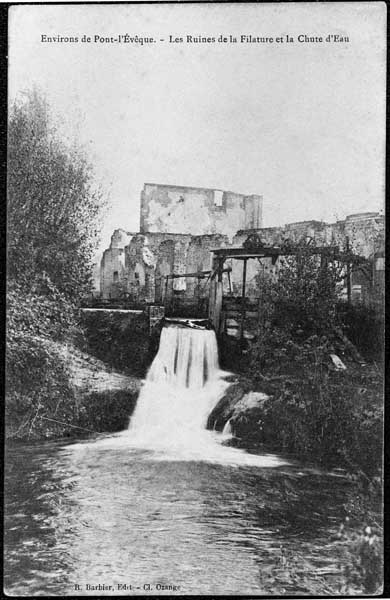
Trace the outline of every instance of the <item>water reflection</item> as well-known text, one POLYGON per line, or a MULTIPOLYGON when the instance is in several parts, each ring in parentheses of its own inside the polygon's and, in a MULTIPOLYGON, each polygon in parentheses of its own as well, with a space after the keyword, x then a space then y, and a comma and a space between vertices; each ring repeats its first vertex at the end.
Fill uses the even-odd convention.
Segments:
MULTIPOLYGON (((114 445, 111 436, 97 441, 64 446, 49 443, 9 449, 6 459, 6 545, 5 584, 7 593, 21 595, 67 595, 75 593, 75 583, 83 587, 78 593, 96 595, 96 590, 85 590, 85 585, 112 585, 116 594, 145 594, 143 586, 149 584, 153 594, 156 584, 181 586, 179 590, 158 590, 157 594, 262 594, 260 573, 275 562, 281 545, 314 569, 334 562, 334 546, 330 546, 330 534, 335 531, 343 515, 348 485, 345 481, 280 462, 282 466, 263 469, 257 467, 190 461, 155 461, 151 452, 114 445), (116 590, 117 584, 132 585, 133 589, 116 590)), ((97 595, 110 594, 110 590, 102 590, 97 595)))

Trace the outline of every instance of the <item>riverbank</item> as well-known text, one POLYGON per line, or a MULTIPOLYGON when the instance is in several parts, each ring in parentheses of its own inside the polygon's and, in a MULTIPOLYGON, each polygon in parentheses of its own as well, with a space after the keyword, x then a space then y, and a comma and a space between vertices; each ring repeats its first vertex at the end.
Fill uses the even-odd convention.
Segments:
POLYGON ((126 428, 130 417, 134 409, 141 384, 140 378, 119 373, 110 369, 101 361, 77 348, 73 345, 36 337, 33 342, 40 355, 50 356, 50 363, 55 371, 48 371, 46 384, 32 390, 14 390, 9 395, 6 407, 6 440, 32 440, 77 437, 98 432, 116 432, 126 428))
MULTIPOLYGON (((307 358, 304 368, 291 373, 284 369, 277 373, 259 376, 257 370, 254 377, 251 372, 234 374, 229 377, 229 386, 208 417, 207 428, 222 432, 226 426, 233 435, 233 445, 250 450, 281 452, 294 455, 301 459, 309 458, 329 468, 340 467, 357 472, 361 469, 372 477, 381 475, 373 470, 381 464, 382 438, 381 432, 383 412, 381 390, 381 375, 375 365, 359 366, 344 358, 347 368, 343 371, 327 366, 320 365, 320 375, 316 379, 307 358)), ((6 409, 6 438, 23 440, 74 437, 84 434, 100 432, 114 432, 126 429, 137 400, 142 381, 140 365, 137 361, 142 353, 143 372, 147 369, 145 352, 127 352, 127 373, 120 372, 101 360, 69 343, 58 342, 42 337, 35 336, 30 341, 32 357, 36 356, 37 366, 29 365, 32 375, 42 374, 41 381, 29 376, 23 386, 9 394, 6 409)))
MULTIPOLYGON (((339 530, 333 538, 346 546, 339 592, 346 594, 379 594, 383 577, 382 546, 383 526, 383 490, 381 466, 383 410, 381 383, 382 376, 375 364, 360 367, 347 360, 347 368, 341 372, 328 370, 320 385, 309 387, 310 379, 302 369, 297 371, 295 376, 290 372, 255 380, 246 374, 233 377, 224 395, 210 413, 207 425, 209 429, 231 433, 230 445, 258 454, 268 451, 282 453, 304 463, 314 464, 328 472, 335 474, 352 485, 343 505, 344 516, 340 515, 339 530)), ((272 595, 277 584, 288 585, 293 579, 296 587, 307 585, 311 577, 310 569, 297 568, 293 557, 281 546, 279 552, 283 567, 279 573, 275 567, 271 586, 266 580, 266 591, 272 595)), ((320 577, 309 583, 307 594, 330 594, 324 578, 320 577)), ((288 487, 289 505, 297 498, 300 488, 288 487)))
POLYGON ((341 371, 326 365, 320 365, 316 374, 314 367, 311 372, 301 369, 294 372, 282 372, 254 378, 247 374, 234 375, 224 395, 209 414, 207 428, 222 432, 226 427, 232 435, 234 445, 242 448, 275 451, 294 455, 301 459, 313 460, 327 468, 338 467, 356 473, 361 472, 371 479, 381 478, 383 408, 382 387, 383 375, 375 364, 361 366, 345 360, 347 367, 341 371))
MULTIPOLYGON (((207 470, 207 481, 214 481, 215 473, 224 478, 229 471, 229 487, 234 472, 242 473, 236 487, 240 496, 246 483, 241 478, 249 477, 249 494, 253 495, 255 511, 261 506, 260 531, 264 530, 264 519, 269 518, 269 527, 274 527, 276 536, 287 527, 288 531, 273 550, 269 577, 259 574, 263 591, 304 589, 306 593, 328 592, 334 588, 343 593, 377 593, 381 580, 381 497, 380 482, 376 489, 363 489, 367 479, 357 479, 349 473, 307 468, 304 464, 281 477, 278 468, 265 496, 263 478, 270 467, 267 461, 255 472, 260 482, 254 495, 251 482, 253 477, 247 467, 231 471, 232 466, 204 467, 208 460, 199 460, 196 464, 207 470), (312 519, 312 527, 317 528, 320 536, 313 557, 311 551, 296 564, 291 543, 297 535, 301 536, 309 513, 312 519), (327 547, 331 552, 343 548, 342 556, 329 566, 326 559, 327 547), (327 484, 327 494, 318 496, 319 479, 331 478, 333 485, 327 484), (334 485, 340 485, 339 505, 335 511, 334 498, 334 485), (303 500, 307 503, 307 510, 297 517, 303 500), (326 507, 320 504, 327 498, 326 507)), ((23 441, 88 436, 97 432, 113 432, 125 429, 136 402, 142 379, 111 370, 102 362, 71 345, 36 337, 32 346, 48 357, 57 377, 52 383, 53 397, 47 385, 31 407, 24 395, 23 404, 27 421, 16 421, 17 411, 11 414, 11 438, 23 441)), ((222 430, 228 422, 239 446, 261 455, 272 446, 275 452, 281 452, 299 437, 291 435, 298 423, 309 426, 305 419, 308 406, 297 406, 291 374, 287 388, 285 374, 276 378, 259 381, 249 377, 230 375, 228 388, 209 416, 208 428, 222 430)), ((113 486, 123 486, 133 468, 135 478, 141 460, 143 473, 147 466, 135 453, 129 462, 129 452, 118 452, 118 445, 110 449, 110 436, 104 436, 100 441, 93 438, 90 443, 66 445, 71 456, 77 456, 77 448, 88 449, 82 460, 83 466, 87 455, 92 453, 95 476, 106 482, 108 476, 114 475, 113 486), (118 459, 123 461, 123 480, 117 481, 118 459), (105 471, 101 473, 102 457, 110 457, 105 471), (99 454, 99 447, 106 449, 99 454)), ((189 472, 187 459, 181 460, 175 454, 170 458, 164 455, 170 474, 169 461, 175 460, 175 475, 179 468, 189 472)), ((343 380, 334 372, 339 390, 351 384, 351 372, 343 380)), ((296 378, 302 389, 308 377, 301 371, 296 378)), ((19 445, 27 454, 33 449, 24 443, 19 445)), ((163 464, 158 459, 158 470, 152 475, 155 480, 163 464)), ((170 423, 169 418, 158 420, 158 425, 170 423)), ((85 487, 89 496, 95 482, 85 487)), ((82 471, 82 482, 91 473, 82 471)), ((168 417, 173 406, 166 402, 168 417)), ((101 507, 98 502, 96 515, 100 518, 101 507)), ((308 448, 308 430, 303 440, 308 448)), ((129 490, 126 486, 125 496, 127 507, 129 490)), ((312 403, 320 400, 313 394, 312 403)), ((33 445, 42 449, 41 441, 33 445)), ((320 399, 322 404, 325 397, 324 390, 320 399)), ((174 439, 171 428, 165 427, 174 439)), ((72 466, 80 467, 78 460, 72 466)), ((302 436, 302 429, 295 432, 302 436)), ((160 490, 156 496, 160 502, 160 490)))

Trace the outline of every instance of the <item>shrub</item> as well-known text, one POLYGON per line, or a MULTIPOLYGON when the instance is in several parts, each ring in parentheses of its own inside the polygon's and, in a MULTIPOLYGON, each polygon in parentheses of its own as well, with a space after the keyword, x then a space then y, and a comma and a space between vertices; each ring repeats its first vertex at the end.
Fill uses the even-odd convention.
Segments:
POLYGON ((8 346, 6 388, 7 392, 6 413, 7 437, 31 438, 51 436, 54 431, 62 430, 52 423, 45 418, 53 418, 61 421, 72 422, 77 411, 77 406, 74 394, 69 382, 69 376, 67 366, 60 354, 54 351, 53 347, 48 340, 34 336, 24 334, 14 336, 12 342, 8 346))
POLYGON ((343 566, 345 581, 342 591, 343 593, 354 594, 379 595, 382 591, 383 587, 383 546, 381 532, 379 527, 375 525, 362 525, 357 530, 349 526, 349 519, 346 522, 341 524, 338 535, 339 539, 345 543, 345 551, 346 559, 343 566))
POLYGON ((6 412, 9 435, 23 437, 44 436, 63 429, 43 419, 48 415, 67 421, 77 413, 77 405, 69 381, 67 367, 61 354, 56 351, 54 341, 73 341, 82 335, 78 322, 78 308, 83 297, 91 289, 92 271, 91 260, 97 241, 102 200, 101 193, 95 186, 90 165, 82 152, 63 143, 54 126, 45 100, 36 92, 26 94, 22 102, 16 101, 11 108, 8 130, 8 258, 6 386, 7 399, 6 412))
POLYGON ((330 353, 334 351, 334 346, 326 337, 313 336, 300 343, 287 339, 284 332, 274 331, 269 344, 262 342, 259 354, 253 349, 248 369, 257 388, 273 395, 264 404, 261 426, 261 441, 285 451, 315 458, 334 466, 342 464, 356 470, 361 470, 371 476, 377 474, 381 467, 383 410, 382 399, 382 376, 378 370, 349 365, 347 371, 336 371, 330 359, 330 353))
POLYGON ((376 361, 381 364, 383 360, 384 344, 384 319, 382 314, 375 308, 361 304, 349 304, 341 301, 337 306, 337 310, 338 316, 346 336, 358 349, 368 361, 376 361))
POLYGON ((85 155, 79 149, 64 143, 56 130, 46 100, 36 91, 27 94, 22 102, 17 101, 11 106, 8 133, 8 275, 27 291, 35 284, 35 279, 46 273, 55 288, 76 304, 84 294, 88 294, 91 286, 91 260, 97 244, 101 210, 103 205, 102 194, 94 183, 93 173, 85 155))
MULTIPOLYGON (((312 457, 334 465, 341 463, 354 470, 375 476, 381 468, 383 407, 382 372, 376 365, 362 367, 350 360, 350 353, 357 355, 342 332, 343 328, 348 333, 359 331, 358 321, 360 317, 365 334, 360 336, 360 346, 368 345, 368 329, 375 319, 370 309, 361 307, 341 310, 336 288, 343 277, 343 271, 332 259, 332 248, 324 249, 327 259, 321 262, 312 252, 310 243, 302 242, 290 248, 293 254, 284 258, 277 279, 261 276, 261 310, 256 341, 247 349, 245 374, 251 377, 257 389, 273 395, 264 406, 264 416, 259 425, 259 440, 282 450, 312 457), (337 354, 347 365, 348 369, 337 371, 331 360, 330 354, 337 354)), ((371 350, 376 343, 371 339, 371 350)))
POLYGON ((85 336, 85 350, 98 358, 114 369, 143 378, 152 359, 149 335, 149 323, 145 315, 136 315, 108 312, 90 312, 84 314, 82 320, 85 336))

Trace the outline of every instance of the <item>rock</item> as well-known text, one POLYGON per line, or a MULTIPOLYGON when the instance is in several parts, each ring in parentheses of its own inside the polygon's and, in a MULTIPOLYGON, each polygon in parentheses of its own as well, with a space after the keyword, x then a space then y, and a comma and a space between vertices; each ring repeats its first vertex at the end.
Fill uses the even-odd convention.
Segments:
POLYGON ((207 428, 222 431, 226 423, 230 419, 232 430, 234 434, 240 427, 240 423, 253 421, 254 416, 257 422, 259 418, 259 414, 262 410, 264 403, 269 397, 267 394, 251 390, 251 382, 241 378, 236 382, 232 383, 227 389, 224 395, 211 412, 208 419, 207 428))
POLYGON ((331 359, 337 371, 338 370, 346 370, 347 367, 345 365, 339 357, 335 354, 330 354, 331 359))
POLYGON ((230 385, 223 396, 219 401, 211 412, 208 418, 207 427, 209 429, 213 429, 218 431, 222 431, 225 424, 231 418, 236 404, 245 394, 248 390, 246 386, 241 380, 230 385))
POLYGON ((266 393, 251 391, 244 395, 235 406, 230 421, 230 425, 233 436, 243 439, 250 443, 254 441, 261 443, 263 440, 263 432, 262 425, 265 413, 264 408, 264 404, 270 398, 266 393))
POLYGON ((269 397, 266 393, 251 391, 243 396, 236 404, 233 411, 232 418, 238 417, 242 413, 255 409, 263 407, 264 403, 269 397))

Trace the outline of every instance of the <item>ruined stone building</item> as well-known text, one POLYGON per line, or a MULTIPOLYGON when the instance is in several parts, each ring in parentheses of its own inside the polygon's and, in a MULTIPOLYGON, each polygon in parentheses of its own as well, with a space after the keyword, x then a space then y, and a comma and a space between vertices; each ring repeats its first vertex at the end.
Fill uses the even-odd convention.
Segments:
POLYGON ((121 229, 116 229, 111 237, 111 243, 109 248, 104 251, 101 261, 100 268, 100 290, 103 298, 112 298, 120 296, 122 282, 126 279, 125 256, 125 248, 131 240, 134 234, 128 233, 121 229))
MULTIPOLYGON (((262 224, 262 197, 255 195, 248 196, 220 190, 156 184, 145 184, 141 196, 140 219, 140 233, 132 233, 117 229, 113 234, 110 246, 104 253, 101 263, 101 293, 103 298, 115 298, 126 292, 135 303, 152 302, 160 302, 164 293, 165 276, 172 273, 185 273, 210 269, 211 263, 210 249, 229 244, 238 230, 260 229, 262 224)), ((168 293, 185 292, 189 295, 194 293, 194 281, 178 279, 170 283, 168 293)))
POLYGON ((141 196, 140 234, 157 233, 203 235, 223 234, 232 237, 238 230, 257 229, 262 227, 262 197, 255 195, 247 196, 231 192, 201 188, 194 188, 156 184, 145 184, 141 196))
MULTIPOLYGON (((313 239, 317 245, 334 244, 344 249, 347 237, 353 252, 371 259, 377 282, 384 276, 384 217, 378 213, 366 213, 348 216, 345 220, 330 224, 317 221, 308 221, 288 224, 282 227, 262 228, 262 197, 257 195, 245 195, 217 190, 156 184, 146 184, 141 194, 140 232, 132 233, 119 229, 113 233, 110 246, 103 254, 100 273, 101 293, 103 299, 126 298, 134 304, 161 303, 172 297, 177 297, 189 300, 207 296, 207 280, 195 277, 185 278, 167 278, 167 275, 209 271, 212 267, 212 249, 241 246, 250 234, 256 232, 266 245, 279 245, 287 238, 294 241, 309 237, 313 239)), ((232 293, 239 293, 242 274, 237 261, 232 261, 230 283, 232 293)), ((248 263, 247 284, 249 294, 255 293, 255 279, 260 265, 254 261, 248 263)), ((362 292, 362 283, 356 275, 352 290, 358 298, 362 292)))

